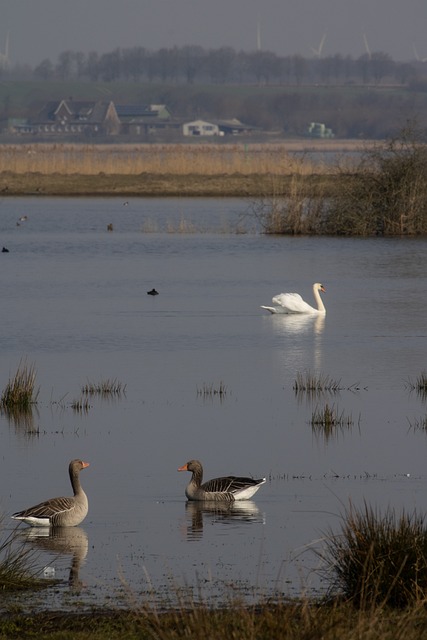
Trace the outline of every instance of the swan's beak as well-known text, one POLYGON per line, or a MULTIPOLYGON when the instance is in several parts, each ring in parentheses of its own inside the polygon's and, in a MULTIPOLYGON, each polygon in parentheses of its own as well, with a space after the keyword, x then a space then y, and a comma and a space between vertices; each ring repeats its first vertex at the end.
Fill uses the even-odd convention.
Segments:
POLYGON ((326 290, 322 284, 320 287, 320 289, 322 292, 326 292, 326 290))

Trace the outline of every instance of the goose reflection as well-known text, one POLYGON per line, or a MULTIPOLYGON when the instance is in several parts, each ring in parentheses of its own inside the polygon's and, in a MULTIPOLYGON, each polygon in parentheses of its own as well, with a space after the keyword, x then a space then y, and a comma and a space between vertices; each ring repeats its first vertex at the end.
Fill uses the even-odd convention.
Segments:
POLYGON ((200 502, 194 501, 187 501, 185 504, 187 524, 187 537, 189 541, 202 539, 204 523, 209 522, 209 524, 220 524, 231 525, 239 523, 265 523, 265 516, 253 501, 248 500, 243 502, 236 501, 231 503, 225 502, 204 501, 200 502))
POLYGON ((83 584, 79 577, 80 569, 86 558, 88 550, 88 538, 85 530, 79 527, 63 527, 53 528, 49 527, 35 528, 32 527, 19 532, 20 537, 34 549, 52 552, 58 556, 63 556, 72 555, 69 576, 69 584, 72 589, 77 589, 82 588, 83 584))

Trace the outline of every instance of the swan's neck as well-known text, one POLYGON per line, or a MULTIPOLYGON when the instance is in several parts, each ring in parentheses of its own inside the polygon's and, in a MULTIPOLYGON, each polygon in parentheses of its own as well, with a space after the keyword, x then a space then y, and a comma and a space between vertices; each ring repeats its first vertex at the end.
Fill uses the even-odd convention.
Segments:
POLYGON ((326 309, 325 308, 319 291, 317 288, 313 288, 314 297, 316 302, 319 313, 326 313, 326 309))

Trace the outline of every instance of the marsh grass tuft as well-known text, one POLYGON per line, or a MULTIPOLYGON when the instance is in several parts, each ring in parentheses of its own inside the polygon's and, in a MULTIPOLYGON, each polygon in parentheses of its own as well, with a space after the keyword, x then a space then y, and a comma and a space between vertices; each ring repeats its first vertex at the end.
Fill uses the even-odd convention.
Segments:
POLYGON ((414 391, 420 395, 421 397, 426 398, 427 396, 427 372, 423 371, 418 376, 414 381, 410 378, 408 378, 406 385, 410 390, 410 391, 414 391))
POLYGON ((326 564, 327 571, 333 574, 332 590, 342 594, 357 607, 364 609, 385 605, 397 608, 403 608, 425 600, 427 593, 427 529, 424 517, 414 512, 410 514, 404 511, 400 514, 389 508, 383 515, 366 504, 359 510, 352 506, 343 515, 342 530, 340 535, 335 535, 330 530, 326 537, 326 551, 321 554, 326 564))
POLYGON ((226 386, 223 381, 220 381, 216 387, 213 382, 212 384, 203 383, 202 388, 197 388, 197 396, 210 397, 219 396, 221 399, 227 395, 228 391, 226 386))
POLYGON ((39 391, 35 389, 36 372, 34 365, 28 365, 21 361, 13 378, 10 378, 4 390, 0 399, 0 408, 4 410, 11 409, 26 411, 30 410, 32 405, 36 403, 39 391))
MULTIPOLYGON (((326 440, 336 435, 340 431, 346 428, 349 429, 355 424, 351 415, 345 415, 343 411, 341 412, 333 405, 326 403, 323 409, 316 408, 312 414, 310 423, 314 432, 319 435, 323 435, 326 440)), ((360 424, 360 416, 358 422, 360 424)))
POLYGON ((88 381, 82 388, 82 393, 88 395, 99 395, 103 396, 112 395, 119 396, 125 394, 126 386, 116 379, 118 378, 111 379, 102 380, 98 383, 88 381))
POLYGON ((80 398, 72 401, 70 406, 74 412, 84 414, 88 413, 91 406, 89 402, 88 398, 80 398))
POLYGON ((422 431, 427 432, 427 416, 422 417, 414 419, 412 422, 408 420, 411 429, 415 431, 422 431))
POLYGON ((293 388, 296 394, 299 394, 303 392, 310 394, 314 394, 324 392, 337 393, 342 389, 341 380, 336 380, 326 375, 318 374, 320 375, 313 374, 309 371, 304 373, 298 372, 297 373, 293 388))

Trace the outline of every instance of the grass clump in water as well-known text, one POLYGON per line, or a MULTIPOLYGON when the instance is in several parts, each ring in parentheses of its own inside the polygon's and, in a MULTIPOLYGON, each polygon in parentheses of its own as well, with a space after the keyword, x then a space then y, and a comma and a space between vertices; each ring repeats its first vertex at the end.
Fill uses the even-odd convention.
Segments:
POLYGON ((333 379, 327 375, 317 374, 319 375, 313 374, 309 371, 304 373, 298 372, 297 373, 293 388, 296 394, 299 394, 303 392, 312 393, 331 392, 335 393, 341 390, 341 380, 337 380, 333 379))
POLYGON ((114 377, 113 379, 108 379, 102 380, 98 383, 93 382, 89 381, 82 387, 82 393, 88 395, 103 395, 101 396, 114 395, 119 396, 125 393, 126 385, 124 385, 114 377))
POLYGON ((410 377, 407 382, 407 387, 412 391, 416 391, 420 395, 427 398, 427 372, 423 371, 419 375, 414 382, 410 377))
POLYGON ((34 365, 28 365, 21 362, 13 378, 10 378, 0 398, 0 408, 6 411, 11 410, 18 410, 27 411, 31 409, 31 406, 37 402, 39 390, 35 388, 36 373, 34 365))
POLYGON ((344 515, 341 535, 328 535, 326 539, 326 550, 324 557, 328 570, 332 571, 335 577, 333 588, 358 608, 365 609, 384 605, 400 609, 418 604, 427 598, 427 529, 424 516, 402 512, 399 516, 394 510, 388 509, 383 515, 366 504, 360 510, 350 507, 344 515))
POLYGON ((74 399, 71 403, 71 409, 77 413, 85 414, 88 413, 91 406, 89 402, 88 398, 78 398, 80 399, 74 399))
POLYGON ((219 396, 221 399, 227 395, 227 388, 223 381, 220 381, 217 387, 214 383, 208 384, 204 382, 202 388, 197 388, 197 396, 210 397, 219 396))
POLYGON ((427 416, 423 417, 414 419, 414 421, 413 422, 409 421, 410 427, 412 430, 417 431, 423 431, 427 432, 427 416))

